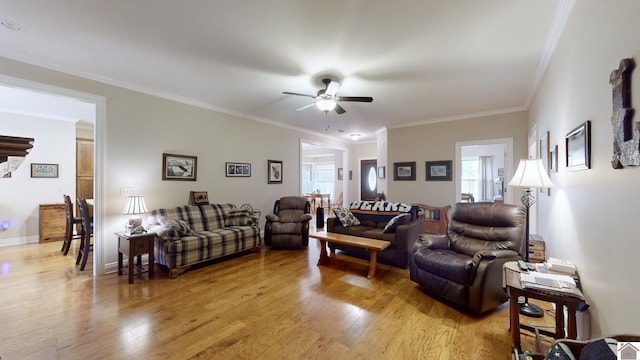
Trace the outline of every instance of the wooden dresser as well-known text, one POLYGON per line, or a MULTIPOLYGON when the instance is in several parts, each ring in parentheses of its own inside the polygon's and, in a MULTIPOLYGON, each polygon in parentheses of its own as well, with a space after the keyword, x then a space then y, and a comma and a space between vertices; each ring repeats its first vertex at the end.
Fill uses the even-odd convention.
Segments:
POLYGON ((444 207, 436 207, 423 204, 413 204, 419 206, 420 210, 420 215, 424 222, 424 232, 432 234, 446 234, 448 226, 448 210, 452 207, 448 205, 444 207))
POLYGON ((66 217, 65 205, 63 203, 59 204, 41 204, 39 207, 39 242, 42 243, 58 241, 62 241, 65 235, 66 217))

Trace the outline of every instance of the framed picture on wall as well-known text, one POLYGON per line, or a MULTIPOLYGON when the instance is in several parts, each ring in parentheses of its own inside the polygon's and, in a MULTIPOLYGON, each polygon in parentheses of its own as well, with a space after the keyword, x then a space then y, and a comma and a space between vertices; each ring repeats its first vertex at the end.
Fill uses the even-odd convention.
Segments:
MULTIPOLYGON (((547 175, 550 175, 551 161, 550 136, 550 131, 545 131, 539 141, 540 143, 539 149, 540 151, 539 158, 541 159, 544 169, 547 173, 547 175)), ((541 188, 540 192, 545 194, 549 196, 551 195, 551 188, 541 188)))
POLYGON ((451 172, 452 164, 452 160, 446 161, 426 161, 426 181, 452 181, 452 170, 451 172))
POLYGON ((394 164, 394 181, 407 181, 416 180, 416 162, 398 162, 394 164))
POLYGON ((225 164, 226 172, 225 177, 251 177, 251 163, 244 163, 226 162, 225 164))
POLYGON ((268 160, 268 184, 282 184, 283 180, 283 172, 282 174, 283 166, 283 162, 276 160, 268 160))
POLYGON ((571 131, 565 136, 566 154, 565 158, 567 170, 571 171, 578 170, 590 169, 591 146, 590 139, 590 121, 588 120, 571 131))
POLYGON ((172 180, 193 181, 197 181, 197 157, 193 156, 170 154, 163 153, 163 169, 162 180, 172 180))
POLYGON ((59 178, 58 171, 58 164, 33 163, 31 165, 31 178, 59 178))

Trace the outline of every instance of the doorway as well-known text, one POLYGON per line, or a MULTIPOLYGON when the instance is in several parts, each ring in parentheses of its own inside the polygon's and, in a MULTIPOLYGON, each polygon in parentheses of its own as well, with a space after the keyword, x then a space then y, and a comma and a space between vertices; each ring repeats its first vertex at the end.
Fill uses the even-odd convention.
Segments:
POLYGON ((377 162, 376 158, 371 160, 361 160, 360 169, 360 185, 361 193, 360 200, 375 200, 377 193, 377 162))
POLYGON ((462 142, 456 142, 456 183, 456 197, 455 202, 501 202, 512 203, 511 193, 507 189, 506 185, 512 173, 511 165, 513 161, 513 138, 502 138, 462 142))
MULTIPOLYGON (((101 275, 106 272, 104 254, 105 252, 102 233, 104 221, 102 217, 104 207, 103 196, 103 185, 101 179, 104 167, 103 158, 105 142, 106 114, 106 100, 104 97, 55 86, 12 77, 3 75, 0 75, 0 84, 21 91, 25 91, 45 95, 49 95, 53 98, 64 99, 70 99, 81 103, 88 104, 91 108, 91 114, 81 119, 94 123, 93 134, 95 150, 93 156, 94 167, 93 170, 93 177, 95 180, 93 186, 93 196, 95 204, 94 209, 94 239, 93 262, 93 276, 101 275)), ((67 114, 58 114, 63 117, 74 116, 67 114)), ((43 112, 36 111, 37 115, 43 112)), ((31 110, 23 109, 25 111, 31 110)))

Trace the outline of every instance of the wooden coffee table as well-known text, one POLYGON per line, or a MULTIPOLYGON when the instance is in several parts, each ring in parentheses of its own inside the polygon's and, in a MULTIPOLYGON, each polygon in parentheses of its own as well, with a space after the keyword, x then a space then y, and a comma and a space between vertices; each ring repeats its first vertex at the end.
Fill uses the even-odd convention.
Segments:
POLYGON ((332 244, 332 243, 339 244, 349 245, 362 248, 369 250, 370 257, 369 268, 367 278, 371 279, 375 274, 377 263, 377 256, 378 252, 390 246, 392 244, 388 241, 379 240, 328 232, 322 232, 309 233, 309 236, 319 240, 321 244, 321 248, 320 257, 317 264, 318 266, 327 264, 331 262, 331 258, 335 258, 335 249, 331 246, 331 256, 328 256, 326 249, 327 243, 332 244))

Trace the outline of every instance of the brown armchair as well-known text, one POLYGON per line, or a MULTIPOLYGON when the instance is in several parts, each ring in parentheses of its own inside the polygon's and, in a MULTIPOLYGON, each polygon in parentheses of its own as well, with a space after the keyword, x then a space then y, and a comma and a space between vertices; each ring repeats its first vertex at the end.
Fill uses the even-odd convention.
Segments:
POLYGON ((310 204, 305 197, 291 196, 281 198, 275 202, 273 213, 266 215, 265 231, 264 235, 265 245, 282 248, 300 248, 308 246, 309 238, 309 222, 312 217, 310 204))
POLYGON ((478 314, 488 311, 505 302, 508 298, 502 286, 502 267, 505 262, 520 260, 525 253, 525 225, 526 217, 524 207, 492 203, 456 203, 451 210, 447 235, 422 234, 413 247, 413 255, 410 262, 410 279, 418 283, 429 294, 444 300, 456 306, 478 314))

